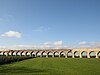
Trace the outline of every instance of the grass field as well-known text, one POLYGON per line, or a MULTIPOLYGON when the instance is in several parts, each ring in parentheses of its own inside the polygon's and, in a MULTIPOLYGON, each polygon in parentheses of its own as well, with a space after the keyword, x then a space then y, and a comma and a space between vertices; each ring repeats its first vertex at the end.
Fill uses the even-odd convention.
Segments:
POLYGON ((19 62, 15 62, 11 64, 0 65, 0 75, 100 75, 100 59, 90 58, 92 59, 85 59, 87 58, 82 59, 76 58, 77 59, 67 58, 69 59, 63 58, 34 58, 32 59, 24 60, 19 62))

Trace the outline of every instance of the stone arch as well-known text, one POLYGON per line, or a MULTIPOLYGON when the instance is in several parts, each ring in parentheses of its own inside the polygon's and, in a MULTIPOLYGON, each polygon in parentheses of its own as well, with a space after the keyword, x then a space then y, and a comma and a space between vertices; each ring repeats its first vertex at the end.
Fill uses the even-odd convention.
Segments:
POLYGON ((80 55, 79 51, 75 51, 74 53, 74 57, 77 58, 81 57, 80 56, 80 55))
POLYGON ((34 51, 33 51, 30 53, 32 57, 36 57, 36 55, 34 51))
POLYGON ((0 50, 0 56, 2 56, 1 52, 2 53, 0 50))
POLYGON ((85 51, 81 52, 82 59, 83 58, 87 58, 87 54, 89 54, 85 51))
POLYGON ((25 56, 31 56, 30 52, 28 51, 26 51, 25 54, 25 56))
POLYGON ((47 56, 47 52, 45 51, 44 51, 41 53, 42 57, 46 57, 47 56))
POLYGON ((20 56, 25 56, 25 51, 20 51, 22 52, 18 52, 20 56))
POLYGON ((72 58, 72 54, 73 56, 72 51, 68 51, 67 56, 68 58, 72 58))
POLYGON ((36 52, 36 57, 41 57, 41 52, 39 51, 36 52))
POLYGON ((8 52, 5 52, 4 50, 3 55, 4 56, 8 56, 8 52))
POLYGON ((100 58, 100 50, 97 54, 98 58, 100 58))
POLYGON ((13 56, 13 52, 15 51, 9 51, 8 54, 8 56, 13 56))
POLYGON ((17 51, 16 54, 16 56, 22 56, 22 52, 25 52, 23 51, 17 51))
POLYGON ((18 56, 18 52, 20 51, 17 51, 16 54, 16 56, 18 56))
POLYGON ((47 53, 48 57, 52 57, 53 56, 53 52, 50 51, 47 53))
POLYGON ((2 51, 0 51, 0 56, 4 56, 2 51))
POLYGON ((59 57, 59 52, 55 51, 54 53, 54 57, 59 57))
POLYGON ((60 53, 60 57, 66 57, 66 52, 65 51, 61 51, 60 53))
POLYGON ((11 56, 12 54, 12 52, 10 50, 8 53, 8 56, 11 56))
POLYGON ((12 51, 12 56, 16 56, 16 51, 12 51))
POLYGON ((96 52, 95 51, 91 51, 90 53, 89 51, 90 58, 96 58, 96 52))

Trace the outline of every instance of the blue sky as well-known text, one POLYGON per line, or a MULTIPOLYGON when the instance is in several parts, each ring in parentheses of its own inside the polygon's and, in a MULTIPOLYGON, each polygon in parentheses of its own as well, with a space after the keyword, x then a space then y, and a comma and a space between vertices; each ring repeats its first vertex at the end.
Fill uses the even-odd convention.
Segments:
POLYGON ((0 46, 22 45, 31 45, 44 44, 45 42, 49 43, 52 42, 53 44, 57 42, 59 45, 59 42, 66 45, 81 44, 88 44, 92 43, 99 44, 100 40, 100 0, 0 0, 0 40, 0 46), (16 32, 20 33, 20 37, 15 37, 17 36, 16 32), (12 30, 13 34, 10 33, 12 30), (8 31, 8 35, 7 33, 8 31))

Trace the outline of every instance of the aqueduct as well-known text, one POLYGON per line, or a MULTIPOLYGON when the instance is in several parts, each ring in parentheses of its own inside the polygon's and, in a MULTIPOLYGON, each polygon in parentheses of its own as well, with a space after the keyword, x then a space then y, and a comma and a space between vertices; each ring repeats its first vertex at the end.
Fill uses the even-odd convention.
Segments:
POLYGON ((69 58, 67 57, 77 58, 75 57, 81 58, 85 58, 83 57, 89 58, 93 57, 96 58, 100 58, 100 49, 99 48, 97 49, 58 49, 44 50, 0 50, 0 56, 28 56, 39 57, 37 56, 42 57, 48 57, 46 58, 50 57, 54 58, 55 57, 62 57, 69 58))

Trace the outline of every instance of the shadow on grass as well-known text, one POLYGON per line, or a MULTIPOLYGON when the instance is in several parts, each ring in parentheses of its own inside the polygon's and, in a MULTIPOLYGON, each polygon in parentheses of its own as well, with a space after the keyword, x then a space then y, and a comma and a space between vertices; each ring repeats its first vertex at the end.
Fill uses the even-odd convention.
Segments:
POLYGON ((18 68, 14 67, 12 68, 0 68, 0 73, 45 73, 49 70, 44 69, 40 68, 42 69, 36 69, 24 67, 16 67, 18 68))

